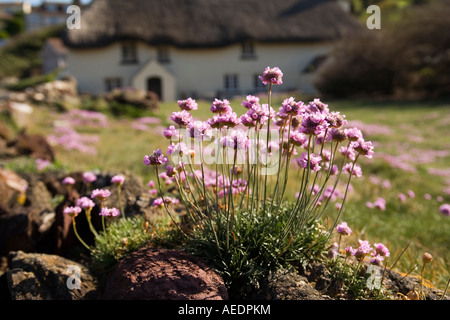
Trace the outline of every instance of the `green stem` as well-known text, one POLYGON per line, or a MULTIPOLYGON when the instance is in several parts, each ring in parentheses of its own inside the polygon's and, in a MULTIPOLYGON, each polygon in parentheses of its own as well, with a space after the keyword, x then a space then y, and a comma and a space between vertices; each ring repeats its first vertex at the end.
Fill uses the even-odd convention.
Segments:
POLYGON ((89 246, 84 242, 78 233, 78 230, 77 232, 75 218, 74 216, 72 219, 72 221, 74 232, 80 242, 89 250, 91 250, 89 246))

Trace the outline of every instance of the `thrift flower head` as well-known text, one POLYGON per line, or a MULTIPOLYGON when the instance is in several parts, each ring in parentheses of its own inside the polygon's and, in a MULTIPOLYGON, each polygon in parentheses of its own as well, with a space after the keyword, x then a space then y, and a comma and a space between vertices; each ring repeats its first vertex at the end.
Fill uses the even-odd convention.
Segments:
POLYGON ((111 192, 109 190, 105 189, 96 189, 91 192, 91 198, 94 199, 104 200, 110 196, 111 194, 111 192))
POLYGON ((197 110, 198 109, 198 105, 195 100, 191 99, 193 98, 189 98, 185 100, 178 100, 178 106, 183 110, 189 111, 193 110, 197 110))
POLYGON ((231 109, 230 102, 226 99, 220 100, 216 98, 213 103, 210 109, 212 113, 220 113, 218 114, 228 113, 232 112, 232 107, 231 109))
POLYGON ((115 184, 122 185, 125 179, 125 177, 121 175, 116 175, 111 178, 111 183, 115 184))
POLYGON ((51 164, 51 162, 47 160, 43 159, 39 159, 39 158, 35 160, 35 163, 37 167, 38 171, 42 171, 51 164))
POLYGON ((145 155, 144 158, 144 164, 148 166, 149 165, 157 165, 166 164, 164 163, 168 162, 168 158, 162 154, 162 153, 161 149, 159 149, 155 151, 150 155, 145 155))
POLYGON ((304 103, 300 101, 301 102, 296 102, 293 97, 288 98, 290 99, 286 99, 282 102, 282 106, 279 109, 279 111, 277 115, 282 118, 291 115, 291 116, 295 116, 299 115, 305 111, 304 103))
POLYGON ((450 204, 445 204, 441 205, 439 209, 441 214, 445 215, 446 216, 450 216, 450 204))
POLYGON ((269 84, 280 85, 283 83, 282 80, 283 74, 281 70, 277 67, 271 68, 268 66, 263 73, 263 75, 259 77, 263 84, 265 85, 269 84))
POLYGON ((355 128, 348 128, 344 130, 347 136, 350 141, 356 141, 363 138, 363 134, 362 133, 359 129, 355 128))
POLYGON ((148 187, 153 188, 155 187, 155 182, 152 180, 150 180, 147 184, 148 187))
POLYGON ((341 224, 337 225, 336 230, 339 234, 344 235, 350 235, 352 232, 351 228, 350 228, 346 222, 342 222, 341 224))
POLYGON ((388 248, 381 243, 377 243, 375 244, 374 245, 375 249, 375 253, 378 255, 385 257, 389 257, 390 256, 390 252, 388 248))
POLYGON ((77 200, 77 206, 78 206, 84 209, 91 208, 92 208, 96 205, 95 204, 92 200, 87 197, 82 197, 77 200))
POLYGON ((372 158, 372 156, 374 152, 373 150, 374 148, 371 141, 365 141, 361 139, 356 142, 356 143, 353 147, 355 151, 356 151, 361 155, 363 155, 367 157, 368 158, 372 158))
POLYGON ((204 121, 192 121, 188 126, 189 133, 191 138, 195 138, 199 141, 203 141, 206 137, 208 139, 212 138, 213 134, 213 129, 211 129, 211 125, 208 122, 204 121))
POLYGON ((398 194, 398 198, 401 202, 405 202, 406 201, 406 197, 405 194, 401 193, 398 194))
POLYGON ((208 124, 213 128, 230 127, 234 127, 238 125, 241 121, 240 119, 235 112, 229 112, 227 113, 219 114, 215 115, 210 119, 208 120, 208 124))
POLYGON ((170 120, 174 121, 177 124, 181 127, 186 127, 192 120, 192 116, 188 111, 184 110, 177 112, 173 112, 170 117, 170 120))
POLYGON ((373 265, 381 266, 384 259, 384 257, 380 255, 376 255, 374 256, 370 259, 370 263, 373 265))
POLYGON ((75 184, 76 180, 75 182, 75 179, 69 176, 67 177, 65 177, 62 182, 62 184, 68 185, 72 185, 75 184))
POLYGON ((169 127, 164 130, 163 135, 168 139, 178 139, 179 137, 179 133, 175 126, 171 125, 169 127))
POLYGON ((300 127, 299 128, 300 131, 306 134, 313 135, 318 135, 322 133, 328 127, 328 123, 325 121, 325 117, 323 114, 319 113, 315 113, 311 114, 307 114, 303 119, 300 127))
POLYGON ((355 249, 350 246, 349 246, 345 248, 346 255, 347 257, 352 256, 354 256, 356 254, 357 250, 358 249, 355 249))
POLYGON ((84 172, 82 176, 83 176, 83 178, 84 182, 89 183, 91 183, 95 181, 96 179, 97 181, 97 176, 92 172, 84 172))
POLYGON ((345 172, 349 174, 352 174, 353 176, 360 177, 362 176, 362 170, 360 166, 355 164, 354 166, 353 163, 348 163, 342 168, 343 172, 345 172))
POLYGON ((362 259, 368 254, 372 251, 372 247, 370 245, 368 241, 358 240, 360 245, 356 251, 354 255, 357 259, 362 259))
POLYGON ((154 206, 161 207, 161 209, 164 205, 163 199, 162 198, 158 198, 156 199, 152 202, 153 207, 154 206))
POLYGON ((308 153, 303 153, 300 158, 296 159, 298 165, 304 169, 308 168, 308 161, 309 163, 309 168, 313 171, 318 171, 322 168, 319 165, 320 161, 321 163, 322 157, 320 156, 316 156, 313 154, 309 154, 309 160, 308 157, 308 153))
POLYGON ((248 95, 245 101, 244 99, 241 105, 248 109, 251 109, 253 106, 258 105, 259 105, 259 98, 251 95, 248 95))
POLYGON ((116 208, 109 208, 105 207, 101 209, 100 214, 101 216, 110 217, 115 217, 120 215, 120 211, 116 208))
POLYGON ((71 206, 64 208, 63 213, 69 215, 71 217, 75 217, 80 213, 82 209, 80 207, 76 206, 71 206))
POLYGON ((318 99, 317 98, 312 101, 309 104, 306 108, 307 108, 308 112, 313 113, 320 113, 327 114, 329 113, 329 109, 327 104, 325 104, 318 99))

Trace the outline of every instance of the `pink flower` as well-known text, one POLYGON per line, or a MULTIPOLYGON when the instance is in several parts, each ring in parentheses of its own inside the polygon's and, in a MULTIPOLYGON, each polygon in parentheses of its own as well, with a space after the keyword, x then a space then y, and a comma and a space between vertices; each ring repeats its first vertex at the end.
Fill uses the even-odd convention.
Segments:
POLYGON ((91 183, 97 180, 97 176, 94 173, 90 172, 84 172, 82 176, 83 176, 83 179, 85 183, 91 183))
POLYGON ((415 194, 414 191, 410 190, 408 191, 407 192, 408 196, 411 198, 415 198, 415 194))
POLYGON ((178 104, 181 109, 184 110, 189 111, 193 110, 197 110, 198 109, 198 105, 195 100, 191 99, 193 98, 189 98, 185 100, 178 100, 178 104))
POLYGON ((345 248, 346 255, 347 257, 354 256, 356 254, 357 250, 358 249, 355 249, 350 246, 349 246, 345 248))
POLYGON ((328 105, 320 101, 321 100, 317 98, 312 101, 309 104, 306 108, 307 112, 312 113, 317 113, 328 114, 329 112, 329 110, 328 105))
POLYGON ((222 143, 224 147, 228 147, 233 149, 235 150, 239 149, 243 149, 245 150, 249 147, 250 143, 250 141, 247 137, 246 132, 245 132, 241 130, 232 130, 228 135, 222 138, 222 143))
POLYGON ((161 207, 161 209, 164 205, 163 199, 162 198, 158 198, 156 199, 152 202, 153 207, 154 206, 161 207))
POLYGON ((168 162, 168 158, 162 154, 162 153, 161 149, 159 149, 155 151, 150 155, 145 155, 144 158, 144 164, 148 166, 149 165, 159 165, 168 162))
POLYGON ((308 153, 303 153, 300 158, 297 158, 296 161, 299 166, 305 169, 308 167, 308 160, 309 162, 309 168, 313 171, 318 171, 322 168, 319 165, 322 159, 322 157, 311 154, 309 156, 309 161, 308 158, 308 153))
POLYGON ((245 101, 244 99, 241 105, 248 109, 250 109, 255 105, 259 105, 259 98, 251 95, 248 95, 245 101))
POLYGON ((380 255, 375 255, 375 257, 374 255, 370 261, 371 264, 374 265, 381 266, 384 259, 384 257, 380 255))
POLYGON ((363 138, 363 134, 362 133, 359 129, 355 128, 348 128, 344 130, 349 140, 354 141, 358 141, 358 140, 363 138))
POLYGON ((376 243, 374 244, 375 250, 375 254, 377 254, 384 257, 388 257, 390 256, 390 252, 388 248, 384 245, 381 243, 376 243))
POLYGON ((374 149, 373 145, 371 141, 365 141, 361 139, 357 141, 353 147, 355 151, 356 151, 361 155, 363 155, 367 157, 368 158, 372 158, 372 157, 374 153, 373 149, 374 149))
POLYGON ((286 99, 282 102, 282 106, 279 109, 279 111, 277 115, 282 118, 284 118, 290 115, 292 116, 296 116, 301 114, 305 112, 305 107, 303 102, 296 102, 293 97, 288 98, 290 99, 286 99))
POLYGON ((350 228, 346 222, 342 222, 341 224, 337 225, 336 230, 339 234, 344 235, 350 235, 352 232, 351 228, 350 228))
POLYGON ((152 180, 150 180, 147 184, 148 187, 153 188, 155 187, 155 182, 152 180))
POLYGON ((111 183, 115 184, 122 185, 125 179, 125 177, 121 175, 116 175, 111 178, 111 183))
POLYGON ((360 245, 356 251, 354 255, 357 259, 361 260, 362 259, 368 254, 372 251, 372 247, 370 245, 368 241, 358 240, 360 245))
POLYGON ((69 176, 67 177, 65 177, 62 182, 62 184, 68 185, 72 185, 75 184, 76 180, 75 182, 75 179, 69 176))
POLYGON ((213 135, 213 130, 208 122, 204 121, 192 121, 188 126, 189 133, 191 138, 195 138, 199 141, 202 141, 206 138, 210 139, 213 135))
POLYGON ((263 73, 263 75, 259 77, 263 84, 266 85, 270 83, 271 84, 280 85, 283 83, 282 80, 283 74, 279 68, 277 67, 271 68, 268 66, 263 73))
POLYGON ((345 172, 349 174, 351 173, 353 176, 360 177, 362 176, 362 170, 360 166, 355 164, 354 166, 352 163, 348 163, 342 168, 343 172, 345 172))
POLYGON ((325 120, 325 115, 324 115, 320 113, 313 113, 311 114, 306 114, 302 121, 300 128, 299 126, 299 131, 306 134, 311 135, 318 135, 325 131, 325 130, 328 126, 328 124, 325 120))
POLYGON ((103 208, 102 208, 99 214, 102 216, 108 217, 110 218, 115 217, 120 215, 120 211, 116 208, 109 208, 105 207, 103 208))
POLYGON ((378 198, 374 203, 374 207, 383 211, 387 210, 386 209, 386 200, 383 198, 378 198))
POLYGON ((104 200, 110 196, 111 194, 111 192, 109 190, 105 189, 96 189, 91 192, 91 198, 94 199, 104 200))
POLYGON ((171 125, 169 127, 164 130, 163 135, 168 139, 178 139, 179 137, 179 133, 175 126, 171 125))
POLYGON ((406 201, 406 197, 403 193, 399 193, 398 195, 398 199, 402 202, 405 202, 406 201))
POLYGON ((37 159, 36 158, 35 163, 37 167, 38 171, 42 171, 47 167, 50 165, 50 161, 43 159, 37 159))
POLYGON ((82 197, 77 200, 77 206, 78 206, 84 209, 88 208, 92 208, 96 205, 95 204, 92 200, 87 197, 82 197))
POLYGON ((432 198, 433 197, 429 194, 424 194, 424 198, 427 200, 431 200, 432 198))
POLYGON ((231 109, 230 102, 226 99, 220 100, 216 98, 213 103, 210 109, 211 112, 213 113, 217 113, 221 114, 228 113, 232 112, 232 107, 231 109))
POLYGON ((443 214, 445 216, 450 216, 450 204, 445 204, 441 205, 439 209, 441 214, 443 214))
POLYGON ((192 120, 192 116, 188 111, 184 110, 177 112, 173 112, 169 118, 181 127, 186 127, 192 120))
POLYGON ((227 127, 233 127, 237 126, 241 122, 240 118, 238 118, 236 113, 234 112, 229 112, 227 113, 219 114, 215 115, 210 119, 208 120, 208 124, 213 128, 218 128, 226 126, 227 127))
POLYGON ((75 217, 80 213, 82 209, 80 207, 76 206, 71 206, 64 208, 63 213, 69 215, 71 217, 75 217))

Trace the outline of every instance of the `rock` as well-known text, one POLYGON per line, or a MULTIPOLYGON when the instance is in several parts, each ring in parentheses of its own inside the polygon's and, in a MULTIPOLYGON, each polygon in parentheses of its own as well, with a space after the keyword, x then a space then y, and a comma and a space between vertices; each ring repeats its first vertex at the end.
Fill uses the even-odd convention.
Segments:
POLYGON ((34 250, 34 248, 30 237, 29 220, 29 216, 27 212, 19 212, 13 211, 0 215, 0 256, 6 256, 10 251, 19 250, 30 251, 34 250))
POLYGON ((18 204, 22 204, 25 200, 25 193, 28 187, 28 182, 14 172, 12 171, 0 168, 0 206, 6 208, 15 208, 18 204))
POLYGON ((114 300, 220 300, 228 299, 227 291, 222 279, 199 259, 177 250, 159 249, 146 247, 133 252, 122 260, 107 278, 104 292, 103 299, 114 300))
POLYGON ((9 104, 9 108, 11 116, 15 123, 19 128, 27 128, 30 124, 32 120, 32 117, 33 109, 29 104, 25 103, 13 102, 11 101, 9 104))
POLYGON ((280 271, 268 277, 267 283, 256 295, 255 299, 262 300, 325 300, 325 297, 311 285, 306 277, 300 275, 294 271, 280 271))
POLYGON ((19 154, 20 155, 32 156, 32 157, 50 161, 53 162, 55 159, 55 153, 53 147, 50 145, 45 137, 39 134, 31 135, 22 132, 17 136, 15 140, 10 142, 8 146, 14 146, 19 154))
POLYGON ((95 299, 98 297, 97 290, 97 279, 90 272, 88 268, 76 262, 54 255, 34 253, 25 253, 21 251, 13 252, 9 255, 9 270, 7 273, 7 281, 12 300, 80 300, 95 299))

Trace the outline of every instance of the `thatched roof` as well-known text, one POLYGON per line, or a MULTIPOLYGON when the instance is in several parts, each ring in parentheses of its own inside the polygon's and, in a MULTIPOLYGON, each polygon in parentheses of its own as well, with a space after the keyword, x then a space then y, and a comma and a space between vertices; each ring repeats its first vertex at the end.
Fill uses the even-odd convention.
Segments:
POLYGON ((103 46, 118 40, 129 39, 141 40, 153 44, 168 44, 180 47, 214 47, 227 45, 250 39, 262 42, 281 42, 324 41, 337 39, 361 28, 357 21, 340 7, 336 0, 142 0, 93 0, 90 7, 81 12, 81 29, 66 30, 65 44, 70 47, 90 47, 103 46))

